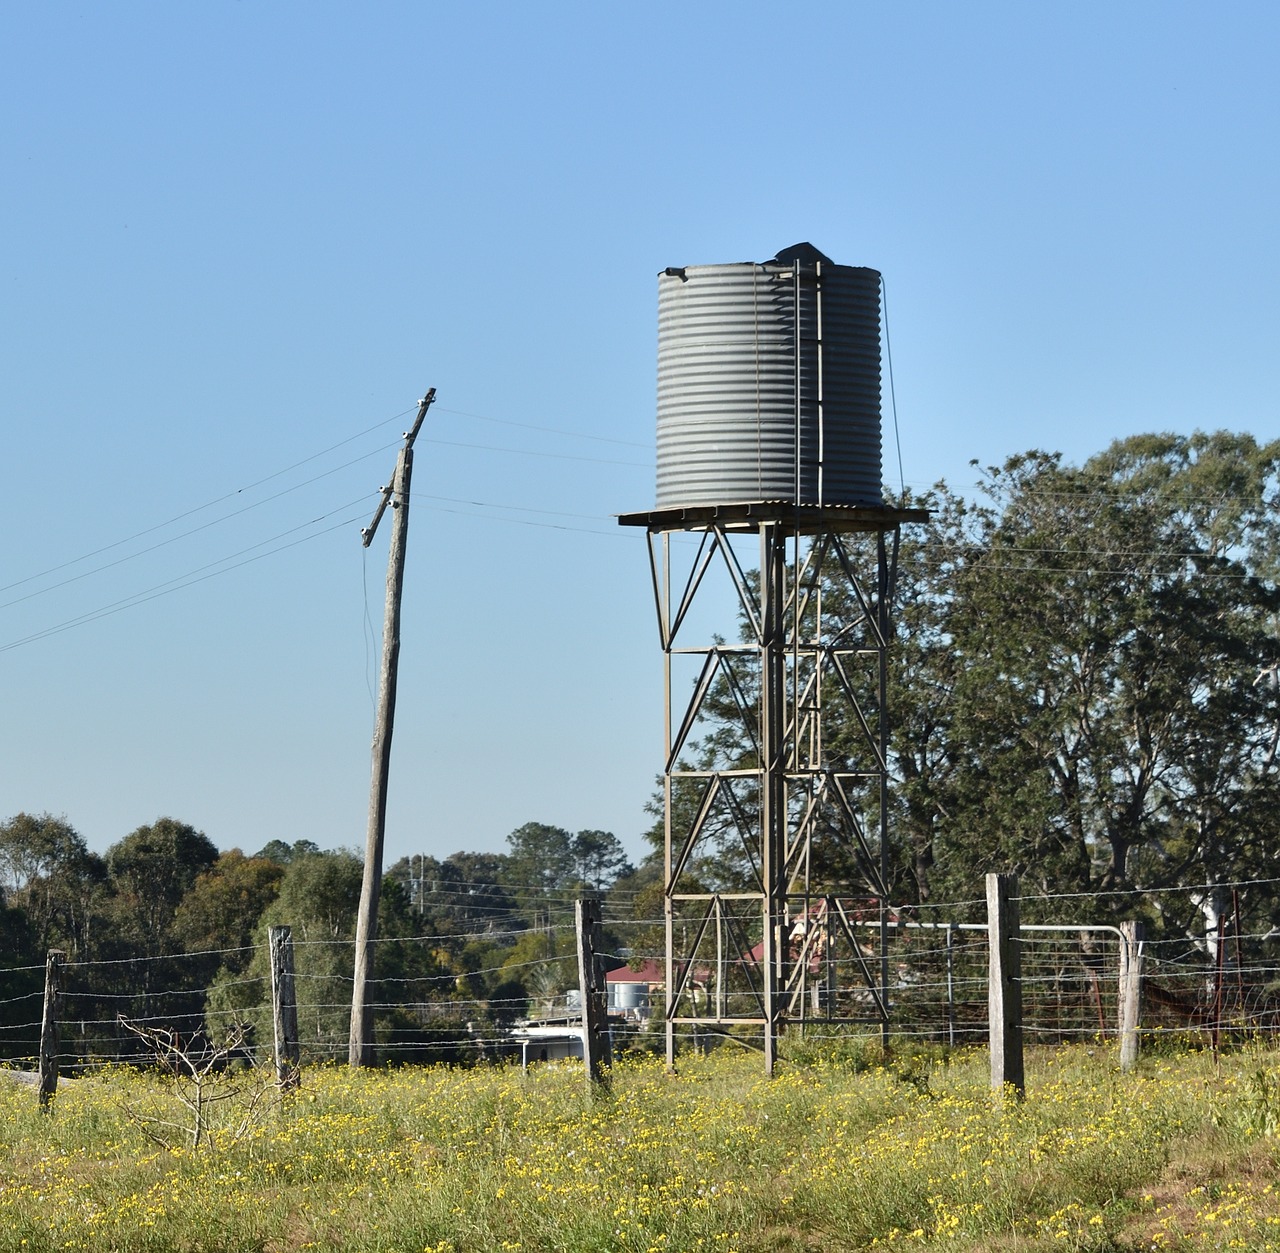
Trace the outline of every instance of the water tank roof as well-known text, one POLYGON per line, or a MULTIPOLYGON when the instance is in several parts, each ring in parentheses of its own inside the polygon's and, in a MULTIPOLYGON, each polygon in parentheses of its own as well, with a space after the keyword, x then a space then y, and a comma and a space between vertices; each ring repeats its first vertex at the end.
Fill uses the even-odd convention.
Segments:
MULTIPOLYGON (((835 265, 833 261, 809 242, 800 242, 778 252, 767 264, 791 265, 796 264, 811 266, 816 263, 827 265, 835 265)), ((660 273, 670 277, 684 277, 687 267, 668 267, 660 273)), ((741 265, 754 265, 763 263, 742 262, 741 265)))
POLYGON ((772 260, 782 264, 796 264, 811 265, 819 262, 825 265, 835 264, 829 258, 809 242, 801 242, 779 251, 772 260))

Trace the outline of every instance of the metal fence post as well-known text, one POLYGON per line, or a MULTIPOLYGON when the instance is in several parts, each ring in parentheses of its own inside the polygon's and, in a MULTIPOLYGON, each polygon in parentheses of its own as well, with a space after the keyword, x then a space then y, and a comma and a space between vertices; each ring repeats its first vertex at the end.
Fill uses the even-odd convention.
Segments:
POLYGON ((1011 1084, 1020 1099, 1025 1093, 1022 1024, 1022 994, 1020 960, 1018 878, 1014 875, 993 874, 986 875, 989 942, 989 1022, 992 1088, 999 1091, 1011 1084))

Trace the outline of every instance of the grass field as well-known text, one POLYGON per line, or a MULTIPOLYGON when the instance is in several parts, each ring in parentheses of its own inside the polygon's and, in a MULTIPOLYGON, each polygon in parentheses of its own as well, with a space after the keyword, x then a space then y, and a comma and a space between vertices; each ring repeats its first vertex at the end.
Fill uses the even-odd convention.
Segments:
POLYGON ((1274 1185, 1280 1140, 1280 1055, 1253 1048, 1215 1062, 1204 1052, 1145 1059, 1137 1076, 1119 1076, 1107 1047, 1056 1049, 1030 1058, 1026 1103, 1000 1102, 987 1090, 985 1054, 900 1058, 875 1066, 859 1052, 791 1065, 770 1083, 761 1076, 759 1055, 728 1048, 686 1060, 676 1078, 650 1060, 616 1067, 609 1099, 588 1099, 578 1066, 500 1069, 307 1070, 302 1090, 283 1103, 266 1101, 246 1118, 247 1091, 209 1107, 210 1130, 198 1150, 182 1143, 190 1117, 162 1077, 116 1070, 62 1085, 50 1116, 40 1114, 31 1087, 0 1084, 0 1250, 433 1250, 780 1250, 905 1249, 994 1250, 1280 1249, 1280 1195, 1274 1185))

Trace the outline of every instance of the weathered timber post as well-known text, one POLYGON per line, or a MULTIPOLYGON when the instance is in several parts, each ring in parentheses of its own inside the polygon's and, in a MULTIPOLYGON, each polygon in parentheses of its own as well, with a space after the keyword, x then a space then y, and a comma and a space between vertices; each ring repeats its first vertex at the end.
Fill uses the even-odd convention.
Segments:
POLYGON ((597 900, 578 900, 575 904, 580 995, 583 1015, 583 1054, 589 1090, 598 1090, 606 1084, 604 1067, 610 1061, 607 1032, 607 994, 602 977, 599 952, 602 945, 601 922, 601 903, 597 900))
POLYGON ((989 930, 989 1022, 992 1089, 1001 1090, 1011 1084, 1020 1099, 1025 1093, 1025 1083, 1022 1028, 1022 994, 1020 960, 1018 878, 1014 875, 987 874, 986 879, 989 930))
POLYGON ((1212 1046, 1215 1063, 1220 1061, 1221 1036, 1222 1032, 1225 941, 1225 912, 1219 912, 1217 920, 1217 937, 1215 957, 1214 996, 1214 1013, 1212 1027, 1212 1046))
POLYGON ((47 954, 42 1023, 39 1050, 39 1084, 38 1097, 40 1109, 47 1111, 56 1092, 59 1074, 59 1027, 58 1020, 61 1002, 61 968, 66 955, 62 950, 50 949, 47 954))
POLYGON ((1144 925, 1138 921, 1127 921, 1120 924, 1121 934, 1118 1003, 1121 1071, 1130 1071, 1136 1067, 1139 1054, 1140 1004, 1144 941, 1144 925))
POLYGON ((955 1043, 956 1020, 955 1005, 954 950, 956 929, 955 924, 948 923, 946 929, 946 969, 948 1046, 954 1049, 955 1043))
POLYGON ((401 610, 407 540, 414 442, 436 393, 432 387, 420 401, 417 417, 398 456, 395 473, 390 483, 383 488, 383 497, 368 528, 362 530, 362 542, 367 549, 386 508, 391 505, 394 513, 388 561, 381 670, 372 749, 372 773, 361 896, 358 905, 348 1063, 354 1068, 373 1065, 375 1058, 373 1013, 368 1001, 369 986, 373 977, 378 908, 380 899, 390 760, 397 690, 401 610))
POLYGON ((389 558, 381 672, 373 746, 373 769, 361 896, 358 910, 349 1057, 352 1068, 375 1064, 373 1014, 366 1000, 374 966, 378 904, 380 899, 390 759, 397 689, 401 610, 413 455, 411 448, 402 448, 399 454, 393 485, 398 499, 394 501, 393 528, 389 558))
POLYGON ((290 1091, 298 1087, 300 1082, 300 1052, 294 974, 294 959, 291 928, 287 926, 272 926, 269 930, 274 1054, 278 1086, 283 1091, 290 1091))

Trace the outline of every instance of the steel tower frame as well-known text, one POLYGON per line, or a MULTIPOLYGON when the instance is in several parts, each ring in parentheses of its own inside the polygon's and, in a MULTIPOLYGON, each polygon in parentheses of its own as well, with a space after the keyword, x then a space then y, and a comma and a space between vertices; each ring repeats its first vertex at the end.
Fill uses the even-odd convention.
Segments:
POLYGON ((774 1073, 780 1037, 789 1023, 876 1023, 886 1039, 889 1020, 889 771, 888 658, 901 524, 928 520, 926 511, 879 507, 797 505, 787 502, 696 507, 621 516, 622 525, 645 526, 665 672, 664 875, 667 1064, 674 1068, 677 1030, 757 1028, 762 1032, 765 1072, 774 1073), (736 593, 743 642, 687 642, 691 614, 712 570, 725 574, 736 593), (746 862, 746 888, 721 891, 697 879, 698 856, 727 852, 746 862), (837 628, 822 604, 827 580, 835 578, 854 614, 837 628), (758 571, 745 569, 733 542, 754 534, 760 546, 758 571), (874 565, 847 542, 853 532, 875 535, 874 565), (822 867, 831 854, 844 858, 845 876, 836 883, 822 867), (680 531, 698 539, 685 561, 670 541, 680 531), (697 672, 691 696, 681 697, 679 671, 691 665, 697 672), (847 731, 838 756, 830 748, 837 721, 847 731), (868 921, 877 942, 866 944, 868 921))

